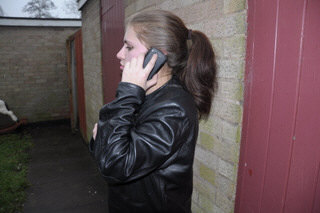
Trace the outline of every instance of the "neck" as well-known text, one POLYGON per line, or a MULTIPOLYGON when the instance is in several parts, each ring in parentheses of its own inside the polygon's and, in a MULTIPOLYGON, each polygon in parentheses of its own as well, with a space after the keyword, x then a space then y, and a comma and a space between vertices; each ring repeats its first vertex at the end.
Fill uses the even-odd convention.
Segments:
POLYGON ((157 83, 146 91, 146 95, 150 94, 158 89, 168 82, 171 78, 172 77, 171 70, 170 68, 165 65, 161 69, 158 73, 158 76, 157 83))

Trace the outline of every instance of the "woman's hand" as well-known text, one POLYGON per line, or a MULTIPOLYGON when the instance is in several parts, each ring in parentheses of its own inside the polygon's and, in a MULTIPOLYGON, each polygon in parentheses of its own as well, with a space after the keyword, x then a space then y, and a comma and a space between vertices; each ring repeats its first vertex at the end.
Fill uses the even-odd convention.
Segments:
POLYGON ((93 136, 92 136, 94 140, 95 140, 97 133, 97 123, 95 123, 93 130, 93 136))
POLYGON ((146 91, 157 83, 157 75, 153 76, 152 80, 147 81, 148 76, 155 64, 157 58, 157 54, 154 54, 151 59, 149 63, 147 64, 145 68, 143 68, 144 54, 140 54, 137 58, 133 58, 131 61, 126 63, 122 74, 122 82, 127 82, 135 84, 141 87, 146 91))

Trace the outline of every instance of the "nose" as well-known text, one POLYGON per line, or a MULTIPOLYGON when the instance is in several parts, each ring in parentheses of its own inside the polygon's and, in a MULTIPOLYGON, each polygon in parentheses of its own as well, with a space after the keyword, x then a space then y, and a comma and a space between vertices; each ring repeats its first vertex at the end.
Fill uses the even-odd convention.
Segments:
POLYGON ((125 58, 124 49, 124 45, 119 51, 116 56, 119 60, 124 60, 125 58))

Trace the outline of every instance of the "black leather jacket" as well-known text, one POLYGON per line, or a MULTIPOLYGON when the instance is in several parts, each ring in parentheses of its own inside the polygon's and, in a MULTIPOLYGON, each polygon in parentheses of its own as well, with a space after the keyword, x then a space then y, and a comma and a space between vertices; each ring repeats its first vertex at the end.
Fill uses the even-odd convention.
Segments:
POLYGON ((193 98, 182 86, 177 78, 173 77, 169 82, 151 94, 145 96, 145 91, 140 87, 134 84, 121 82, 118 87, 116 99, 103 107, 100 111, 96 141, 91 140, 89 148, 97 162, 101 172, 109 184, 109 204, 110 212, 124 213, 131 212, 147 213, 162 212, 170 213, 191 212, 192 176, 192 169, 195 147, 198 131, 198 117, 196 108, 193 98))

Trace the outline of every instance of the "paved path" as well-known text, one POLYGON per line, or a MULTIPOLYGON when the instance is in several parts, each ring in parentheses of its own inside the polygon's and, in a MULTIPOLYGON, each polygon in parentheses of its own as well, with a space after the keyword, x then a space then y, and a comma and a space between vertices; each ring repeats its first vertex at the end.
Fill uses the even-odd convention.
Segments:
POLYGON ((27 200, 24 206, 24 213, 98 213, 107 212, 107 184, 100 175, 88 151, 87 146, 78 134, 72 134, 68 124, 53 124, 40 126, 29 127, 32 136, 34 140, 35 144, 31 151, 31 157, 28 178, 32 185, 27 191, 27 200))

